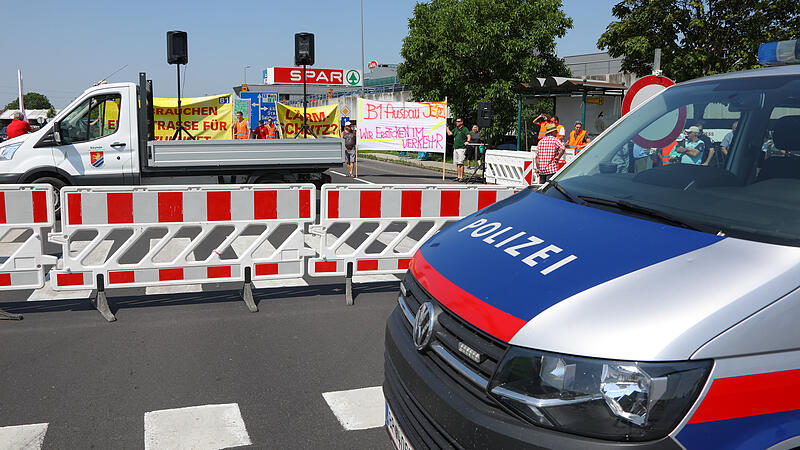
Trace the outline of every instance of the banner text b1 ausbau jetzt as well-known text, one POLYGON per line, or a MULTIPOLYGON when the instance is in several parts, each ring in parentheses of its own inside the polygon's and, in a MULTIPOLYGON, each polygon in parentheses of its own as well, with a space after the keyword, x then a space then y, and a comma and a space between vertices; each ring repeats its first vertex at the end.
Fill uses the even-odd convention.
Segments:
POLYGON ((358 149, 405 151, 421 151, 439 153, 445 153, 446 131, 446 102, 380 102, 359 98, 358 141, 358 149))

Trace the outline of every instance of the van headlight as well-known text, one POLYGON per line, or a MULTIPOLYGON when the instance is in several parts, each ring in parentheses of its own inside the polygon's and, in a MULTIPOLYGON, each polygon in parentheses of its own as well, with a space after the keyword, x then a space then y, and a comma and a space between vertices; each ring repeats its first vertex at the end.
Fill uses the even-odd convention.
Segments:
POLYGON ((685 415, 700 393, 712 365, 712 361, 687 361, 664 363, 647 363, 606 360, 570 356, 512 347, 506 354, 489 385, 490 394, 507 408, 534 424, 584 436, 623 441, 639 441, 659 439, 669 434, 685 415))
POLYGON ((0 146, 0 160, 11 160, 14 154, 17 150, 23 143, 15 143, 4 146, 0 146))

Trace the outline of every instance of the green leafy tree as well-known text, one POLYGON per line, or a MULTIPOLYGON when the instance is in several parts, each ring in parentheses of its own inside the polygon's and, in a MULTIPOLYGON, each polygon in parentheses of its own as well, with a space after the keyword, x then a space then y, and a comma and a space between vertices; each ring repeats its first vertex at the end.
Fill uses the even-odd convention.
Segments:
MULTIPOLYGON (((47 98, 47 97, 36 92, 29 92, 22 95, 26 109, 49 109, 54 107, 47 98)), ((19 109, 19 99, 17 98, 6 105, 4 109, 19 109)))
POLYGON ((562 60, 555 55, 555 39, 564 35, 572 25, 572 20, 563 14, 561 0, 433 0, 429 3, 416 3, 413 16, 409 21, 409 34, 404 40, 401 54, 404 60, 398 70, 401 83, 412 90, 414 99, 426 101, 447 100, 454 116, 462 116, 468 124, 475 120, 478 101, 493 101, 494 117, 493 135, 504 134, 513 128, 517 118, 517 96, 512 90, 519 82, 527 82, 535 77, 566 76, 569 72, 562 60))
POLYGON ((47 115, 48 118, 52 118, 55 117, 56 113, 56 110, 52 107, 50 107, 47 111, 46 115, 47 115))
POLYGON ((597 44, 599 48, 606 49, 612 57, 623 57, 622 70, 642 76, 651 73, 655 47, 662 49, 662 70, 666 76, 682 81, 712 74, 758 67, 757 52, 760 43, 796 38, 800 23, 800 3, 796 0, 755 0, 744 2, 736 0, 624 0, 612 7, 612 13, 618 20, 611 23, 600 37, 597 44))

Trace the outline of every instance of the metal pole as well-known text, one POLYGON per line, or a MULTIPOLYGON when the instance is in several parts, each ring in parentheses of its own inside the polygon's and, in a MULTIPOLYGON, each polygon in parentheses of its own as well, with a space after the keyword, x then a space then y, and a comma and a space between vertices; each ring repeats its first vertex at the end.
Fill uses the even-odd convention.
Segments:
POLYGON ((364 23, 363 4, 363 0, 360 1, 361 8, 361 51, 362 83, 362 88, 361 90, 363 95, 365 83, 363 79, 365 75, 365 66, 364 35, 364 23))
POLYGON ((182 121, 181 112, 181 97, 180 74, 180 64, 176 64, 177 72, 177 81, 178 87, 177 85, 178 103, 177 101, 178 107, 178 140, 181 140, 181 135, 182 129, 181 125, 182 121))
POLYGON ((306 94, 307 96, 306 87, 306 66, 304 63, 303 68, 303 108, 304 112, 303 117, 303 131, 304 139, 308 137, 306 132, 307 128, 307 111, 306 113, 307 105, 307 101, 306 94))
POLYGON ((521 138, 520 134, 521 132, 522 110, 522 94, 518 94, 518 114, 517 121, 518 119, 517 134, 517 149, 519 152, 521 143, 521 138))

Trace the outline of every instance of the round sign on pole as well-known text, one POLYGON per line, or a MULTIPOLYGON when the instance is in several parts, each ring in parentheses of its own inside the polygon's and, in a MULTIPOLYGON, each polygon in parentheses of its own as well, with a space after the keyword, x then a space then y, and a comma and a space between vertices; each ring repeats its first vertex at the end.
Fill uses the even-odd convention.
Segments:
POLYGON ((378 64, 376 60, 373 60, 369 62, 367 67, 370 69, 374 69, 377 68, 378 64))
MULTIPOLYGON (((669 145, 680 135, 683 130, 687 114, 686 107, 681 107, 664 115, 650 124, 636 135, 633 139, 634 143, 645 148, 661 148, 669 145)), ((622 105, 622 112, 623 116, 639 105, 658 94, 668 87, 674 85, 674 81, 668 78, 651 75, 637 80, 626 93, 622 105)))

